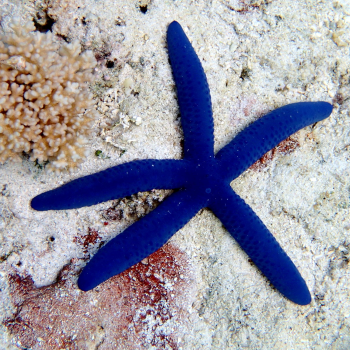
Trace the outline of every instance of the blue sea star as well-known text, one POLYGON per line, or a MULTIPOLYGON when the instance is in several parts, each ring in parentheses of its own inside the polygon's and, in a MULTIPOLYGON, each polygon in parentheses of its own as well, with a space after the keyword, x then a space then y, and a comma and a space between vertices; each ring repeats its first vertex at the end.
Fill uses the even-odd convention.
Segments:
POLYGON ((176 86, 184 136, 184 160, 140 160, 122 164, 94 174, 74 180, 58 188, 39 195, 32 199, 31 206, 38 211, 57 210, 78 208, 132 195, 137 192, 155 189, 178 189, 154 210, 107 243, 90 261, 80 275, 78 285, 81 290, 88 291, 113 276, 122 272, 151 254, 161 247, 201 209, 207 207, 220 219, 224 226, 255 264, 277 289, 281 293, 296 304, 305 305, 312 300, 306 284, 295 266, 263 223, 253 211, 230 187, 230 182, 237 177, 268 151, 299 129, 329 117, 333 106, 325 102, 305 102, 290 104, 275 110, 254 122, 240 133, 214 156, 213 121, 210 94, 205 74, 198 57, 179 23, 173 21, 168 28, 167 34, 168 50, 176 86))

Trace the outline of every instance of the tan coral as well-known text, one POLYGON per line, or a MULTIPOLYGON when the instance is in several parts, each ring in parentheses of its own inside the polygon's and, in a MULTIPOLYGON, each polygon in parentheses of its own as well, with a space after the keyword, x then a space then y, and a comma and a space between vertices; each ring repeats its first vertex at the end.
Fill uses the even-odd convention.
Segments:
POLYGON ((31 160, 38 160, 40 163, 49 160, 48 168, 52 170, 73 169, 86 157, 86 148, 87 138, 91 130, 91 125, 97 112, 92 108, 94 103, 92 96, 87 89, 87 83, 92 81, 91 69, 97 64, 91 51, 81 52, 80 44, 76 41, 60 46, 53 42, 53 33, 45 33, 33 32, 35 28, 32 22, 22 24, 18 18, 14 18, 11 27, 14 33, 8 33, 0 37, 0 162, 2 163, 8 159, 20 159, 19 156, 23 151, 31 154, 31 160))

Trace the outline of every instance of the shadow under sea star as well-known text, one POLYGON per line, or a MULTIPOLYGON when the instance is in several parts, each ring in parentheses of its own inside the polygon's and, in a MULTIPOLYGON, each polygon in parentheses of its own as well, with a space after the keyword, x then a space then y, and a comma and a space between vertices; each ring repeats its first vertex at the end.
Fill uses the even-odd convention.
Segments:
POLYGON ((293 263, 263 223, 253 211, 230 187, 230 182, 237 177, 272 148, 299 129, 327 118, 332 111, 332 105, 325 102, 303 102, 290 104, 275 110, 254 122, 241 132, 215 155, 214 148, 212 109, 209 89, 205 74, 198 57, 181 27, 176 21, 169 25, 167 34, 168 50, 177 92, 184 135, 184 160, 139 160, 119 165, 97 173, 74 180, 58 188, 39 195, 32 199, 31 206, 38 211, 57 210, 78 208, 132 195, 137 192, 155 189, 179 189, 153 211, 132 225, 101 248, 82 271, 78 281, 79 288, 84 291, 90 290, 111 277, 122 272, 151 254, 161 247, 201 209, 207 207, 220 219, 224 226, 255 264, 277 289, 281 293, 296 304, 305 305, 311 301, 310 293, 304 280, 293 263))

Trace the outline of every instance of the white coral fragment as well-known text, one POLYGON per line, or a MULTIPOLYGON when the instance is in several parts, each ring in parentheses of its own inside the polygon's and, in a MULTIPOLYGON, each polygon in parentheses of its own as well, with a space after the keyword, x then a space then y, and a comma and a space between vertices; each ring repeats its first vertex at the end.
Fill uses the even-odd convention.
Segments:
POLYGON ((4 163, 8 159, 20 160, 19 156, 23 151, 31 154, 31 160, 50 161, 48 168, 56 171, 73 169, 81 163, 87 154, 86 148, 87 138, 91 131, 91 125, 97 113, 93 108, 94 102, 91 94, 87 89, 87 83, 93 80, 91 69, 97 64, 92 51, 81 52, 81 47, 78 41, 60 46, 54 42, 52 33, 45 33, 33 32, 35 28, 32 22, 22 23, 18 17, 12 19, 11 28, 13 32, 0 36, 0 162, 4 163))

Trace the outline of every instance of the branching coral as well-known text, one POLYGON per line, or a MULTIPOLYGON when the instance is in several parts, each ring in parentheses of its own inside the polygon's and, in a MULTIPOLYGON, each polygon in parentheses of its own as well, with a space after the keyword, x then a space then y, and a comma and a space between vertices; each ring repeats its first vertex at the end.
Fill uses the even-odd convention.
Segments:
POLYGON ((91 51, 81 52, 80 44, 76 41, 60 46, 53 41, 53 34, 34 32, 35 27, 32 22, 28 22, 23 25, 17 17, 12 22, 13 33, 8 33, 0 37, 0 163, 10 159, 20 159, 19 155, 23 152, 29 153, 32 160, 36 160, 40 163, 49 160, 48 170, 74 169, 86 155, 85 145, 91 129, 92 122, 97 112, 92 108, 94 103, 92 96, 87 89, 87 83, 92 80, 91 69, 97 64, 91 51))

